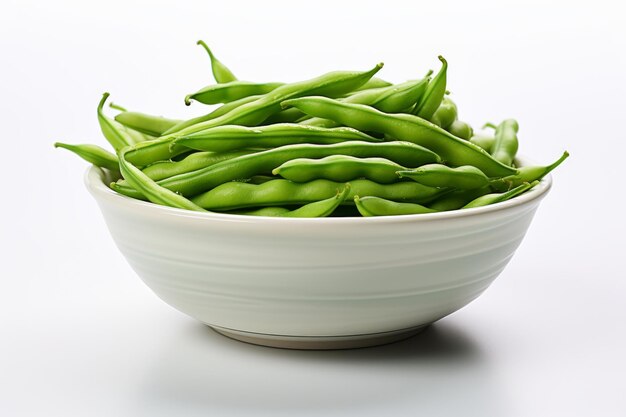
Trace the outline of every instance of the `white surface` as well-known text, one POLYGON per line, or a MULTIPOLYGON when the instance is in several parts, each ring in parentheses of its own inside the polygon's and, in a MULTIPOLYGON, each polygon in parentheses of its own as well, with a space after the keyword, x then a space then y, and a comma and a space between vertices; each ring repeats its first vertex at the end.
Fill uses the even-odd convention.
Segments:
POLYGON ((447 1, 408 6, 398 2, 315 2, 299 8, 293 2, 223 3, 108 2, 94 3, 4 1, 0 7, 0 109, 3 138, 1 230, 0 349, 0 416, 306 415, 553 416, 623 416, 626 338, 623 168, 626 140, 623 126, 626 64, 625 15, 618 2, 471 2, 455 5, 447 1), (566 148, 573 155, 555 174, 555 187, 542 204, 524 242, 503 274, 481 298, 416 338, 387 347, 343 352, 292 352, 249 346, 217 335, 158 300, 132 272, 114 246, 94 201, 81 184, 85 164, 64 151, 51 149, 53 140, 102 143, 94 111, 102 91, 111 91, 113 100, 131 108, 177 116, 203 111, 198 105, 187 110, 181 102, 185 93, 210 82, 208 60, 195 43, 196 38, 205 38, 240 78, 293 80, 340 68, 366 68, 382 59, 387 64, 381 76, 398 82, 437 66, 436 55, 441 52, 450 62, 449 83, 463 118, 474 124, 515 116, 520 122, 521 152, 539 161, 551 162, 566 148))

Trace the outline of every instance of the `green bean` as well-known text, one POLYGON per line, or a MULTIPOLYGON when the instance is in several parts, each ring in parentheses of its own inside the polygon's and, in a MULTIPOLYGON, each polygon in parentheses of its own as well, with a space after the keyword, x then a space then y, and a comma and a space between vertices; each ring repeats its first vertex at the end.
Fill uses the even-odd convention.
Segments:
POLYGON ((332 214, 343 202, 349 194, 349 184, 346 184, 342 191, 336 195, 327 199, 307 204, 294 210, 283 207, 263 207, 259 209, 251 210, 235 211, 229 213, 244 215, 272 217, 299 217, 303 218, 326 217, 332 214))
POLYGON ((415 181, 428 186, 444 188, 469 189, 474 189, 483 187, 489 184, 489 178, 479 169, 473 166, 469 165, 453 168, 440 164, 430 164, 411 170, 398 171, 397 175, 402 178, 409 178, 415 181))
MULTIPOLYGON (((353 90, 355 92, 376 88, 391 86, 393 84, 387 81, 376 77, 372 77, 366 82, 361 86, 353 90)), ((349 92, 350 95, 353 92, 349 92)))
POLYGON ((449 128, 456 119, 457 121, 458 114, 458 110, 456 105, 453 101, 448 98, 444 97, 441 103, 432 116, 430 120, 435 124, 444 129, 449 131, 449 128))
POLYGON ((240 106, 254 101, 261 97, 261 95, 247 97, 225 104, 210 112, 210 113, 186 120, 174 126, 163 133, 163 135, 171 135, 180 131, 186 130, 192 126, 217 118, 226 114, 232 110, 240 106))
POLYGON ((495 139, 491 155, 497 160, 506 165, 511 165, 516 155, 519 146, 517 137, 517 133, 519 129, 518 123, 514 119, 503 120, 497 127, 495 134, 495 139))
POLYGON ((125 126, 144 134, 154 136, 161 136, 166 131, 182 121, 173 119, 150 115, 138 112, 133 112, 125 111, 115 116, 115 120, 125 126))
MULTIPOLYGON (((305 183, 296 183, 282 179, 276 179, 259 185, 237 182, 228 182, 190 199, 196 204, 206 209, 223 211, 249 207, 293 205, 305 204, 330 198, 336 195, 338 189, 343 187, 344 183, 320 179, 305 183)), ((412 182, 401 182, 393 184, 379 184, 369 180, 359 179, 350 182, 350 191, 347 197, 347 201, 351 201, 355 195, 372 195, 396 201, 403 201, 420 203, 427 202, 440 195, 443 191, 412 182)))
POLYGON ((264 121, 263 120, 263 125, 275 124, 280 123, 293 123, 297 122, 304 117, 307 117, 303 113, 298 110, 294 108, 290 108, 281 111, 270 116, 264 121))
POLYGON ((490 193, 493 190, 488 186, 469 190, 453 190, 444 194, 428 204, 428 207, 437 211, 447 211, 460 209, 471 201, 483 195, 490 193))
POLYGON ((480 147, 486 151, 490 153, 492 148, 495 141, 495 137, 488 135, 485 133, 474 133, 469 140, 472 143, 480 147))
POLYGON ((436 211, 416 203, 405 203, 392 201, 378 197, 372 196, 366 196, 360 197, 355 194, 354 201, 356 206, 361 215, 365 217, 376 216, 403 215, 431 213, 436 211))
POLYGON ((152 164, 142 169, 143 173, 155 181, 203 168, 225 160, 255 152, 252 150, 238 150, 230 152, 196 152, 189 155, 180 161, 160 161, 152 164))
POLYGON ((194 93, 190 94, 185 97, 185 103, 188 107, 192 100, 205 104, 229 103, 246 97, 265 94, 271 92, 285 83, 272 82, 268 83, 258 83, 243 81, 232 81, 232 82, 209 85, 194 93))
POLYGON ((157 204, 178 208, 196 211, 206 211, 184 197, 160 186, 131 164, 126 161, 125 154, 129 147, 121 150, 118 155, 120 164, 120 170, 123 176, 133 188, 150 201, 157 204))
POLYGON ((406 169, 406 168, 384 158, 356 158, 351 156, 341 155, 334 155, 319 159, 312 159, 300 158, 287 161, 272 171, 273 175, 279 175, 286 179, 296 182, 307 182, 316 179, 326 179, 334 181, 343 182, 359 178, 366 178, 381 184, 386 184, 398 182, 398 176, 395 172, 406 169))
MULTIPOLYGON (((219 117, 190 126, 177 132, 178 136, 190 134, 211 127, 232 124, 251 126, 259 124, 269 116, 281 110, 280 103, 286 99, 298 97, 305 95, 314 94, 337 96, 353 90, 364 83, 383 67, 381 62, 371 70, 364 72, 332 72, 310 80, 284 85, 254 101, 242 105, 219 117)), ((159 160, 169 159, 173 156, 170 151, 170 144, 174 136, 168 135, 129 152, 127 156, 129 161, 136 165, 146 165, 159 160)))
POLYGON ((310 115, 334 120, 346 126, 352 127, 362 131, 372 131, 382 133, 396 139, 412 142, 432 150, 438 154, 448 163, 454 166, 474 165, 490 177, 504 176, 516 173, 516 170, 495 160, 481 148, 457 137, 429 122, 413 115, 403 114, 386 114, 365 105, 344 103, 324 97, 305 97, 283 101, 283 106, 293 106, 310 115))
POLYGON ((520 185, 526 182, 531 183, 531 182, 540 180, 558 166, 566 159, 569 157, 569 153, 565 151, 560 158, 551 164, 546 166, 526 166, 518 168, 518 172, 517 174, 496 179, 491 182, 491 186, 500 191, 504 191, 520 185))
MULTIPOLYGON (((301 144, 284 146, 277 148, 246 155, 220 162, 206 168, 175 176, 158 182, 162 186, 186 196, 193 196, 229 181, 240 179, 245 179, 258 174, 268 173, 288 160, 299 158, 321 158, 333 155, 348 155, 358 157, 382 157, 406 167, 413 167, 440 161, 439 156, 427 149, 411 143, 398 141, 379 143, 373 143, 358 141, 351 141, 329 145, 301 144)), ((139 196, 131 190, 127 190, 120 186, 115 189, 126 195, 133 196, 139 196)))
POLYGON ((462 139, 467 140, 471 138, 473 134, 473 130, 471 126, 467 123, 463 121, 456 119, 447 129, 451 134, 462 139))
POLYGON ((286 123, 255 127, 249 127, 233 125, 218 126, 175 139, 171 144, 172 148, 183 147, 198 150, 220 152, 234 150, 249 147, 270 148, 292 144, 302 143, 327 144, 339 143, 351 140, 361 140, 371 142, 379 142, 380 140, 352 128, 342 127, 330 129, 303 125, 286 123))
POLYGON ((440 70, 429 84, 425 93, 413 109, 411 113, 429 121, 443 100, 446 90, 447 66, 447 62, 441 55, 437 58, 442 62, 442 66, 440 70))
MULTIPOLYGON (((429 80, 425 78, 420 80, 412 81, 396 85, 362 91, 345 98, 339 99, 341 102, 357 104, 365 104, 387 113, 398 113, 406 110, 417 101, 424 92, 429 80)), ((312 117, 299 123, 313 126, 328 127, 338 126, 340 123, 327 119, 312 117)))
POLYGON ((117 151, 125 147, 136 143, 136 140, 129 136, 127 132, 119 128, 114 120, 112 120, 104 115, 103 111, 103 107, 110 94, 105 91, 98 105, 97 112, 99 125, 103 134, 107 140, 113 147, 117 151))
POLYGON ((200 40, 196 43, 202 46, 206 51, 209 55, 211 63, 212 71, 214 77, 217 83, 225 83, 230 82, 238 80, 233 73, 222 63, 215 57, 211 50, 204 41, 200 40))
POLYGON ((464 209, 484 206, 501 202, 508 200, 517 196, 523 193, 536 185, 539 181, 536 181, 532 183, 524 183, 504 193, 497 193, 487 194, 479 197, 473 200, 469 203, 462 207, 464 209))
POLYGON ((64 148, 74 153, 86 161, 91 163, 96 166, 114 171, 119 171, 119 164, 117 156, 114 155, 99 146, 88 144, 78 144, 74 145, 58 142, 54 144, 54 148, 64 148))

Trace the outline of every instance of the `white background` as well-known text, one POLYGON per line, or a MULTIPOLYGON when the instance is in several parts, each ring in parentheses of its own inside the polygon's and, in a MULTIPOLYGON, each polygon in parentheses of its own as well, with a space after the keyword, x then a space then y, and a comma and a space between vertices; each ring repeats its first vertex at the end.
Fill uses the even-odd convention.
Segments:
POLYGON ((378 1, 252 2, 38 2, 4 0, 0 8, 1 221, 0 338, 0 416, 318 415, 543 416, 626 416, 626 310, 624 161, 626 157, 626 15, 617 1, 411 2, 378 1), (386 65, 379 75, 394 82, 419 77, 429 68, 438 69, 438 53, 449 60, 448 81, 462 118, 476 125, 513 116, 520 121, 521 153, 541 162, 551 162, 566 148, 573 155, 555 174, 555 187, 542 204, 524 242, 503 274, 481 298, 414 339, 380 348, 331 352, 296 352, 257 347, 225 339, 162 303, 141 283, 114 246, 96 205, 81 183, 86 164, 64 151, 51 148, 54 141, 105 143, 96 122, 96 105, 104 91, 111 91, 113 101, 136 110, 182 118, 203 113, 202 105, 183 106, 183 96, 211 82, 208 58, 195 41, 202 37, 239 78, 259 81, 306 79, 334 69, 364 70, 383 60, 386 65))

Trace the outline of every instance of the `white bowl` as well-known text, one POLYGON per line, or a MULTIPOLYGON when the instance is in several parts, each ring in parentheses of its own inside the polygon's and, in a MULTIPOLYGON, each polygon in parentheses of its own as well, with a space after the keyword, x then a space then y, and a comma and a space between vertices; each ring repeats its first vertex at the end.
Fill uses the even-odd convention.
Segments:
POLYGON ((248 342, 279 347, 320 349, 360 347, 386 343, 410 336, 424 327, 461 308, 479 296, 502 271, 521 242, 540 202, 550 188, 551 180, 548 176, 530 191, 509 201, 479 208, 429 214, 363 218, 274 218, 194 212, 147 203, 117 194, 107 186, 109 179, 104 171, 92 166, 86 174, 86 185, 97 201, 116 244, 141 279, 166 303, 228 336, 248 342))

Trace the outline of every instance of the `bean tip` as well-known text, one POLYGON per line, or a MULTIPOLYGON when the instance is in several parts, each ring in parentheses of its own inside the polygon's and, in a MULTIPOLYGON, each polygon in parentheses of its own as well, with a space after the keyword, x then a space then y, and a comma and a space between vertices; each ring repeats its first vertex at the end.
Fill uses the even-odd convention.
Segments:
POLYGON ((186 96, 185 97, 184 101, 186 106, 190 106, 192 97, 192 94, 186 96))

